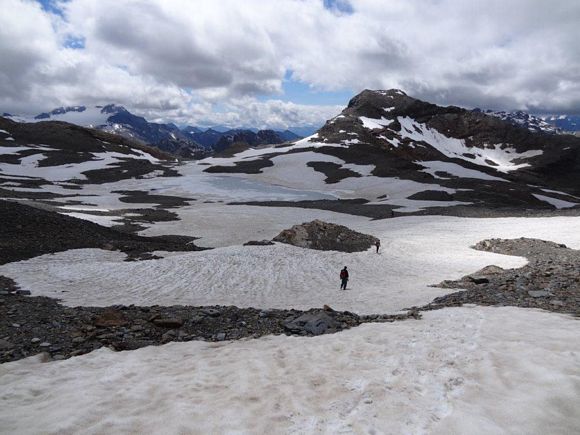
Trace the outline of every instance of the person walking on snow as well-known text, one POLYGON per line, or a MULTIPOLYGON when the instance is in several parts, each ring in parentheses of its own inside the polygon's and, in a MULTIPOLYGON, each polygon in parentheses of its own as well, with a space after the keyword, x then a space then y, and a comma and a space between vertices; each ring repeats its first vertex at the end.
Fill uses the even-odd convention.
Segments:
POLYGON ((376 244, 375 242, 376 250, 377 255, 379 253, 380 243, 381 245, 380 240, 377 239, 376 244))
POLYGON ((341 290, 346 290, 347 283, 349 278, 349 274, 346 266, 344 266, 340 273, 341 285, 341 290))

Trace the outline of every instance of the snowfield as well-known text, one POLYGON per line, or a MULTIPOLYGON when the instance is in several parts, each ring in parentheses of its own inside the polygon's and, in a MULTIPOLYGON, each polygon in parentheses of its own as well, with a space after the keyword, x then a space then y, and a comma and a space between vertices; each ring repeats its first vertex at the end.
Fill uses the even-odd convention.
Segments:
POLYGON ((0 273, 13 278, 22 286, 33 290, 33 294, 55 297, 70 305, 159 304, 234 305, 245 307, 306 309, 327 304, 335 309, 367 313, 395 312, 411 306, 429 303, 435 297, 445 294, 450 290, 429 287, 446 279, 457 279, 492 264, 507 268, 523 266, 527 261, 523 258, 476 251, 469 247, 484 239, 494 237, 508 238, 531 237, 562 243, 576 249, 580 248, 580 219, 571 217, 480 219, 429 216, 388 219, 379 221, 327 212, 284 208, 244 207, 255 212, 248 219, 228 215, 229 208, 233 214, 237 207, 216 204, 205 220, 190 216, 182 221, 164 223, 162 234, 205 234, 205 230, 193 231, 187 225, 182 232, 181 224, 193 225, 203 220, 203 228, 215 227, 206 243, 223 246, 213 250, 184 253, 172 253, 159 260, 135 262, 125 262, 123 253, 90 249, 69 251, 0 266, 0 273), (245 247, 240 245, 247 240, 272 239, 282 228, 306 221, 305 216, 318 217, 331 222, 345 224, 352 229, 379 237, 382 242, 382 254, 378 255, 371 250, 352 254, 330 251, 315 251, 282 244, 271 246, 245 247), (338 273, 345 264, 352 274, 348 291, 339 291, 338 273), (235 242, 223 228, 234 228, 235 242))
POLYGON ((187 342, 116 353, 105 349, 64 361, 41 363, 38 357, 0 365, 0 410, 1 432, 7 434, 70 433, 257 434, 360 433, 389 434, 574 434, 580 426, 577 404, 580 387, 580 344, 578 320, 558 314, 515 308, 462 307, 425 313, 423 320, 366 325, 337 334, 308 338, 277 336, 223 343, 187 342))

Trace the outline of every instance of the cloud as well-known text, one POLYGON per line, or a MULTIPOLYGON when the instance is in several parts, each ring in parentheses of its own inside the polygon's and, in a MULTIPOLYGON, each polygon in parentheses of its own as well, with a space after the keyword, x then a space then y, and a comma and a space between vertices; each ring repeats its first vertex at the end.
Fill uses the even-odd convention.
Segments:
POLYGON ((442 104, 571 113, 580 111, 580 3, 571 1, 513 0, 508 2, 496 0, 325 0, 195 0, 135 0, 127 3, 114 0, 76 0, 52 2, 59 15, 30 0, 0 0, 0 105, 3 110, 34 113, 63 104, 121 103, 141 113, 176 122, 203 122, 257 126, 320 123, 337 112, 336 106, 292 104, 281 100, 285 73, 292 70, 292 77, 323 93, 351 89, 354 93, 366 88, 403 88, 408 94, 442 104))

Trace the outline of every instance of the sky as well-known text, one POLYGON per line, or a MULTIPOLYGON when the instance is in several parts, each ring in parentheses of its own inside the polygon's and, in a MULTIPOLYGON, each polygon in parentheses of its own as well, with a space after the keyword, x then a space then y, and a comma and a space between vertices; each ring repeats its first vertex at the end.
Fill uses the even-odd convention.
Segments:
POLYGON ((580 114, 580 0, 155 0, 0 0, 0 113, 35 114, 61 106, 116 103, 153 121, 168 121, 183 125, 276 128, 323 124, 325 120, 339 113, 353 96, 364 89, 401 89, 411 96, 439 104, 507 110, 526 110, 536 113, 580 114))

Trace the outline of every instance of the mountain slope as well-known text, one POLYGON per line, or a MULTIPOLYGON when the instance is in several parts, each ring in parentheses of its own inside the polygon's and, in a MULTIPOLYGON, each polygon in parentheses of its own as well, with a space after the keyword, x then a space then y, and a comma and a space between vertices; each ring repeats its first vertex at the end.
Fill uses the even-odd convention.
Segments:
POLYGON ((0 183, 14 187, 31 188, 58 183, 63 183, 68 189, 75 190, 76 185, 90 183, 96 184, 147 176, 152 173, 162 176, 175 175, 174 171, 166 165, 175 158, 159 150, 120 136, 63 122, 47 121, 32 123, 20 123, 0 117, 0 183))
POLYGON ((415 99, 398 90, 382 91, 366 90, 352 99, 340 115, 328 121, 315 135, 292 145, 241 153, 230 159, 213 159, 207 172, 254 173, 253 178, 297 188, 324 188, 338 193, 342 199, 364 198, 372 204, 388 204, 407 211, 427 210, 434 207, 479 207, 548 209, 573 207, 580 202, 580 140, 571 136, 540 133, 488 114, 455 107, 441 107, 415 99))

